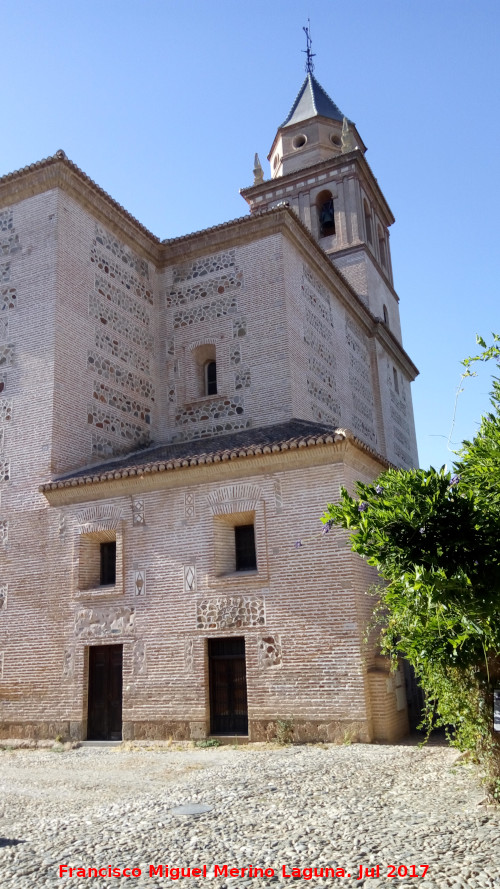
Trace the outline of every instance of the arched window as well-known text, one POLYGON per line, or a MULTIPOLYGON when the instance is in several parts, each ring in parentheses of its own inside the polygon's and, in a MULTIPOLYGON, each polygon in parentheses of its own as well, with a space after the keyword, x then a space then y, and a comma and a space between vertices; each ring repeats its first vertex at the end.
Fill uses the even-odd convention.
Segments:
POLYGON ((190 354, 190 359, 187 363, 186 372, 186 400, 202 398, 217 394, 218 391, 217 380, 216 347, 214 343, 203 343, 194 346, 189 350, 190 354))
POLYGON ((335 234, 335 218, 333 197, 331 191, 323 191, 318 196, 316 200, 320 237, 327 237, 335 234))
POLYGON ((217 394, 217 377, 216 360, 208 360, 205 365, 205 394, 208 396, 217 394))
POLYGON ((364 216, 365 226, 367 241, 371 244, 373 244, 372 225, 370 208, 367 201, 365 199, 363 202, 364 216))
POLYGON ((378 230, 378 239, 380 260, 383 267, 387 269, 386 245, 385 241, 385 237, 381 227, 379 225, 378 230))
POLYGON ((384 303, 383 308, 383 315, 384 321, 387 326, 389 326, 389 320, 387 307, 384 303))
POLYGON ((396 369, 393 365, 393 373, 394 387, 397 394, 399 394, 399 385, 398 374, 396 369))

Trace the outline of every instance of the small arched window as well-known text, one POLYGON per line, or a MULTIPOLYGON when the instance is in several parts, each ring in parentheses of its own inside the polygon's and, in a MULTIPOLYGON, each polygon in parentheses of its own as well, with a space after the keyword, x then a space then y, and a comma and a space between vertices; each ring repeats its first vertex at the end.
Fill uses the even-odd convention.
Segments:
POLYGON ((387 307, 384 303, 383 308, 383 315, 384 321, 387 326, 389 326, 389 320, 387 307))
POLYGON ((380 260, 383 267, 387 269, 387 263, 386 248, 385 237, 381 227, 379 225, 378 230, 378 239, 380 260))
POLYGON ((205 394, 208 396, 217 394, 217 375, 216 360, 208 360, 205 365, 205 394))
POLYGON ((203 343, 194 346, 189 349, 190 359, 187 363, 186 370, 186 400, 188 401, 217 394, 217 378, 216 347, 214 343, 203 343))
POLYGON ((318 196, 316 200, 320 237, 327 237, 335 234, 335 218, 333 197, 331 191, 323 191, 318 196))
POLYGON ((371 244, 373 244, 372 225, 370 208, 367 201, 365 199, 363 202, 364 216, 365 226, 367 241, 371 244))

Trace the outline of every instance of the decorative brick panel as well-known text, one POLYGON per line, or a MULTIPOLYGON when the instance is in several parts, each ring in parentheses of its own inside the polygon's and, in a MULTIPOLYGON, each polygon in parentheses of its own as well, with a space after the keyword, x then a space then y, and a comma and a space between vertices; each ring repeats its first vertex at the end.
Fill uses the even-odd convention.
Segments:
POLYGON ((153 295, 150 289, 134 275, 129 273, 126 269, 122 268, 119 264, 111 260, 95 247, 92 247, 90 259, 102 273, 109 275, 114 281, 118 283, 134 294, 141 297, 152 306, 153 302, 153 295))
POLYGON ((143 568, 142 570, 134 570, 134 595, 137 597, 144 597, 146 594, 146 572, 143 568))
POLYGON ((99 225, 96 225, 96 242, 104 247, 124 264, 130 268, 140 276, 149 279, 149 272, 147 262, 121 243, 112 235, 99 225))
POLYGON ((127 606, 113 608, 82 608, 75 614, 75 635, 81 639, 91 639, 111 637, 115 636, 120 637, 135 633, 135 609, 127 606))
POLYGON ((65 649, 64 654, 63 660, 62 675, 63 680, 69 680, 73 678, 74 674, 75 658, 75 654, 73 646, 72 648, 65 649))
POLYGON ((204 599, 197 603, 197 629, 215 629, 219 630, 241 628, 259 627, 265 624, 265 614, 263 598, 244 596, 240 597, 221 597, 204 599))
POLYGON ((147 676, 147 649, 145 641, 137 640, 134 644, 132 658, 132 672, 134 676, 147 676))
POLYGON ((238 484, 221 487, 207 495, 207 500, 211 510, 214 515, 235 513, 236 512, 250 512, 255 510, 260 500, 262 500, 262 489, 256 485, 238 484))
POLYGON ((118 506, 97 504, 97 505, 88 507, 78 512, 76 516, 78 533, 91 533, 118 528, 122 518, 122 508, 118 506))
POLYGON ((259 665, 264 669, 280 666, 282 662, 282 654, 281 641, 280 636, 270 635, 259 638, 258 643, 258 651, 259 665))
POLYGON ((153 338, 146 328, 134 322, 130 319, 116 311, 109 303, 100 298, 95 294, 89 295, 89 314, 100 324, 107 328, 111 328, 114 332, 124 337, 143 349, 147 350, 153 348, 153 338))
POLYGON ((184 500, 185 516, 186 519, 194 518, 196 514, 196 496, 194 491, 187 491, 184 496, 184 500))
POLYGON ((137 526, 145 524, 145 502, 144 498, 140 497, 132 497, 132 513, 133 525, 137 526))
POLYGON ((174 306, 188 305, 199 299, 203 300, 215 296, 220 296, 226 291, 241 287, 241 273, 234 273, 220 276, 214 279, 204 281, 203 283, 193 283, 180 289, 171 291, 166 298, 166 305, 168 309, 174 306))
POLYGON ((227 251, 203 257, 190 262, 177 266, 174 270, 174 283, 191 280, 232 268, 235 266, 235 250, 227 251))
POLYGON ((185 592, 192 592, 196 591, 197 587, 196 580, 196 565, 189 565, 184 567, 184 588, 185 592))

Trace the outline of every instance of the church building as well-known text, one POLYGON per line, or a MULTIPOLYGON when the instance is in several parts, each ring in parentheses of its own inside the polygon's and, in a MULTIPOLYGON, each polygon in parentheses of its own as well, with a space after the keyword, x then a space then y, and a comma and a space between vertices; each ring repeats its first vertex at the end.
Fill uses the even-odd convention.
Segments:
POLYGON ((389 465, 411 468, 418 464, 409 384, 418 372, 402 345, 397 294, 393 286, 389 232, 394 217, 367 162, 362 137, 318 83, 309 64, 305 81, 271 145, 267 180, 256 155, 253 184, 240 191, 248 206, 242 218, 181 237, 160 241, 61 152, 0 178, 0 736, 86 740, 193 739, 231 735, 256 741, 274 738, 280 720, 292 728, 295 740, 393 741, 409 730, 404 682, 364 639, 374 600, 367 593, 376 575, 349 547, 341 529, 322 535, 320 517, 344 486, 373 479, 389 465))

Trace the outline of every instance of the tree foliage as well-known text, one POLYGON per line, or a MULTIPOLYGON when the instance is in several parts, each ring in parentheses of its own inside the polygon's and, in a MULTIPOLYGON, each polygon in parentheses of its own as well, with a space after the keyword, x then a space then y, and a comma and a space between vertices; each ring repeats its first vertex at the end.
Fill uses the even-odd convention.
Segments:
MULTIPOLYGON (((403 655, 413 666, 427 699, 426 725, 439 724, 450 727, 453 742, 463 749, 472 749, 487 765, 493 780, 500 775, 500 744, 492 729, 492 691, 500 680, 500 383, 494 380, 490 413, 483 417, 475 439, 463 443, 452 474, 444 469, 387 470, 372 484, 357 483, 354 498, 343 488, 339 504, 329 504, 323 521, 350 530, 352 549, 377 568, 383 582, 375 612, 382 651, 394 659, 403 655)), ((500 357, 497 336, 491 348, 478 339, 485 352, 464 362, 468 376, 473 361, 500 357)))

